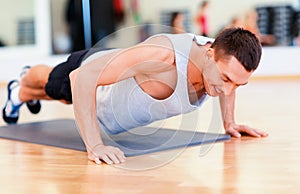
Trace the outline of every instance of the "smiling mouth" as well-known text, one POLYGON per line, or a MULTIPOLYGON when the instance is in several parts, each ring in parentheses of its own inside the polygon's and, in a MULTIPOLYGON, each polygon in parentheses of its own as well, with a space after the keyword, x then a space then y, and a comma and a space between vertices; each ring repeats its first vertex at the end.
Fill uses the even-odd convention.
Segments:
POLYGON ((214 85, 214 90, 215 90, 217 94, 221 94, 223 92, 220 90, 215 86, 214 85))
POLYGON ((218 86, 213 86, 211 92, 211 96, 218 96, 222 94, 224 92, 216 87, 218 86))

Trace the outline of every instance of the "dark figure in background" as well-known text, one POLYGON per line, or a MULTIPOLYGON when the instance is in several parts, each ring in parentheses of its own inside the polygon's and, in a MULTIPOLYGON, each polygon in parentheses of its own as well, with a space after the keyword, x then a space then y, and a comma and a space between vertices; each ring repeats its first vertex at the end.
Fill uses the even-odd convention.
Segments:
POLYGON ((72 42, 72 46, 71 50, 72 52, 80 50, 82 50, 85 48, 84 35, 83 20, 82 11, 82 7, 81 0, 69 0, 67 5, 66 8, 66 15, 65 17, 67 22, 69 26, 69 30, 70 36, 72 42))
POLYGON ((206 0, 200 4, 198 12, 196 16, 196 23, 198 27, 200 35, 207 36, 208 36, 209 32, 208 10, 209 8, 210 2, 206 0))
MULTIPOLYGON (((91 25, 91 29, 92 45, 94 45, 103 38, 108 35, 114 32, 116 27, 116 24, 123 21, 124 15, 123 5, 121 0, 90 0, 91 25)), ((82 4, 82 0, 70 0, 67 7, 66 16, 67 20, 70 27, 70 33, 72 41, 73 47, 72 52, 85 49, 84 33, 83 18, 82 4)))
POLYGON ((0 38, 0 47, 4 47, 5 45, 5 44, 0 38))
POLYGON ((172 12, 171 15, 170 25, 172 28, 172 32, 173 34, 177 34, 186 32, 186 30, 184 25, 185 15, 183 13, 176 11, 174 12, 172 12))
POLYGON ((102 1, 96 0, 90 0, 91 14, 91 18, 92 38, 92 43, 93 45, 106 36, 110 34, 115 31, 114 11, 113 2, 112 0, 100 0, 102 1))
POLYGON ((250 9, 246 14, 245 22, 244 27, 246 29, 250 31, 256 35, 263 46, 272 46, 276 44, 275 36, 271 34, 262 34, 259 29, 258 24, 258 14, 256 10, 250 9))

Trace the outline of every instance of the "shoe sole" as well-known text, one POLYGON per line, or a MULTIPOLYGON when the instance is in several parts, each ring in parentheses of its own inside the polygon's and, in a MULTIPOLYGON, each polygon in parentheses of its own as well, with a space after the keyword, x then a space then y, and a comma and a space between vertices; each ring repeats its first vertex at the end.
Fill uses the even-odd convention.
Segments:
POLYGON ((41 109, 41 105, 40 101, 36 101, 38 102, 34 105, 32 105, 27 102, 26 105, 29 110, 32 114, 38 114, 39 113, 41 109))
POLYGON ((8 117, 6 116, 6 112, 5 110, 7 106, 7 102, 11 100, 10 97, 12 89, 10 88, 11 86, 14 82, 18 82, 17 80, 13 80, 9 82, 7 87, 8 95, 7 101, 3 109, 2 110, 2 117, 5 122, 9 124, 13 124, 17 123, 19 116, 17 117, 8 117))
POLYGON ((17 123, 19 117, 8 117, 6 116, 5 107, 2 109, 3 120, 8 124, 13 124, 17 123))

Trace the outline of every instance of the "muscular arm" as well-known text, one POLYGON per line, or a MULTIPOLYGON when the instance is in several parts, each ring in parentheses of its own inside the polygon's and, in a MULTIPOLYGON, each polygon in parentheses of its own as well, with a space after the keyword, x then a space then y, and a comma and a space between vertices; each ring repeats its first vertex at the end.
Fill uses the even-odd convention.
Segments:
POLYGON ((103 145, 99 129, 96 113, 96 92, 97 86, 112 84, 122 80, 142 74, 152 74, 167 71, 174 59, 174 55, 169 42, 165 37, 159 40, 156 39, 124 50, 120 50, 95 59, 82 66, 70 74, 75 118, 87 150, 89 159, 100 165, 102 159, 109 164, 123 162, 125 158, 123 152, 118 149, 108 146, 103 145), (152 64, 156 61, 160 63, 152 64))
POLYGON ((265 132, 250 127, 245 125, 237 125, 234 118, 235 102, 236 94, 235 90, 228 95, 223 95, 225 94, 220 95, 219 100, 220 98, 220 103, 223 121, 224 129, 225 127, 226 132, 232 136, 237 137, 241 137, 241 132, 249 135, 255 137, 265 137, 269 135, 265 132))
POLYGON ((223 124, 226 131, 228 133, 234 136, 239 137, 240 137, 240 134, 234 132, 233 130, 232 132, 228 131, 228 127, 231 123, 235 123, 234 117, 235 103, 235 99, 236 95, 234 90, 230 95, 221 94, 219 97, 221 110, 222 114, 223 124))

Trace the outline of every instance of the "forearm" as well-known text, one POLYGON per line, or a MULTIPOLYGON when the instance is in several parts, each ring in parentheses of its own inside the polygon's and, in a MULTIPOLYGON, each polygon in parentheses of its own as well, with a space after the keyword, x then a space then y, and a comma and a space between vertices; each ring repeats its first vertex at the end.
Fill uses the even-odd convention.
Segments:
POLYGON ((220 100, 220 104, 222 115, 222 116, 224 127, 229 124, 235 122, 234 115, 235 105, 235 101, 236 95, 234 90, 230 95, 226 95, 222 94, 219 98, 220 100))
POLYGON ((75 119, 80 133, 88 151, 90 151, 99 145, 103 145, 99 129, 99 127, 96 115, 96 89, 98 74, 90 73, 87 69, 83 68, 79 70, 76 76, 72 78, 72 91, 74 111, 75 119))
POLYGON ((94 71, 88 68, 89 69, 84 69, 77 74, 78 70, 77 69, 74 77, 73 71, 70 76, 71 80, 71 86, 73 94, 73 101, 75 118, 81 135, 86 147, 88 155, 89 160, 93 161, 97 164, 101 164, 103 160, 108 164, 116 164, 125 161, 125 157, 123 152, 119 149, 115 147, 102 145, 104 144, 101 138, 98 122, 96 114, 96 91, 97 85, 98 75, 97 71, 94 71))

